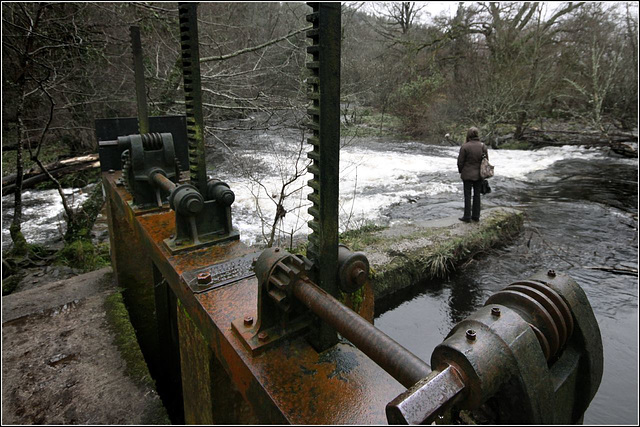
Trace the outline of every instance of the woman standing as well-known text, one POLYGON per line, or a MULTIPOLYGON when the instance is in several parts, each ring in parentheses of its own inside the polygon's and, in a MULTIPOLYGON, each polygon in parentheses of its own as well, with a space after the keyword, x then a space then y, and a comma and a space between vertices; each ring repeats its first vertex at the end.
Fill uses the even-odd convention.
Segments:
POLYGON ((480 167, 483 155, 486 155, 488 160, 488 152, 487 148, 479 139, 479 133, 477 127, 472 127, 468 130, 466 141, 462 146, 460 150, 457 162, 459 172, 463 181, 464 193, 464 216, 458 219, 464 222, 479 221, 481 206, 481 198, 480 193, 482 180, 480 176, 480 167), (473 203, 471 199, 471 192, 473 188, 473 203))

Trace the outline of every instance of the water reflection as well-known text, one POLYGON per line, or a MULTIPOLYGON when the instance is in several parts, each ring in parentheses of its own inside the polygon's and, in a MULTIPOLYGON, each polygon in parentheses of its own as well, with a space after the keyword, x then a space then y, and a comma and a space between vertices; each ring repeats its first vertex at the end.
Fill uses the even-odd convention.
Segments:
MULTIPOLYGON (((638 276, 620 275, 594 269, 600 266, 619 266, 638 267, 637 179, 638 161, 600 158, 582 159, 562 159, 550 167, 529 173, 526 182, 502 177, 491 183, 495 191, 484 200, 485 205, 515 206, 525 211, 525 230, 511 245, 472 262, 466 269, 457 272, 447 281, 431 284, 439 293, 430 293, 423 290, 409 301, 396 303, 395 308, 379 312, 375 324, 394 338, 399 337, 403 345, 428 360, 433 349, 456 323, 481 306, 490 295, 515 281, 528 278, 534 273, 552 268, 566 272, 581 285, 588 297, 598 321, 603 339, 605 371, 601 386, 585 416, 585 424, 637 424, 638 374, 638 276), (434 325, 437 333, 424 325, 434 325), (435 318, 439 314, 446 318, 435 318)), ((407 207, 387 212, 392 222, 396 214, 400 218, 432 218, 459 213, 461 204, 442 199, 424 201, 414 208, 407 207)))
POLYGON ((481 283, 479 283, 472 277, 455 276, 455 279, 447 284, 451 291, 448 299, 448 303, 450 310, 450 317, 452 324, 456 324, 465 318, 474 311, 479 306, 485 302, 481 300, 482 292, 480 291, 481 287, 481 283))

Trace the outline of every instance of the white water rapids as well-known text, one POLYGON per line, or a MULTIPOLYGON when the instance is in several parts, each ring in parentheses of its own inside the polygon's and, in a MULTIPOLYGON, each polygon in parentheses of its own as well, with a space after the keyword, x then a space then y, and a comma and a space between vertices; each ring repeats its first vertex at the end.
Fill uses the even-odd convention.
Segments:
MULTIPOLYGON (((436 196, 462 202, 462 184, 457 173, 456 161, 459 148, 427 145, 415 142, 383 142, 362 140, 342 148, 340 155, 340 230, 352 229, 367 223, 384 223, 381 212, 393 205, 436 196)), ((264 243, 263 235, 267 235, 275 214, 276 205, 274 201, 294 167, 299 149, 297 143, 288 143, 281 139, 271 140, 268 135, 260 135, 252 142, 263 142, 251 145, 264 147, 258 152, 254 149, 241 149, 235 152, 237 156, 259 162, 260 178, 252 180, 242 173, 222 177, 236 194, 236 200, 232 208, 233 225, 240 231, 242 241, 249 245, 264 243)), ((490 161, 495 167, 497 179, 529 180, 532 172, 545 169, 557 161, 572 158, 585 159, 604 156, 604 152, 571 146, 530 151, 508 150, 489 150, 490 161)), ((60 241, 65 227, 60 197, 55 190, 31 190, 23 193, 24 217, 22 229, 26 239, 31 243, 51 244, 60 241)), ((306 183, 313 175, 302 175, 287 187, 288 196, 283 204, 288 213, 279 224, 277 238, 288 243, 291 233, 302 236, 309 232, 306 224, 310 217, 306 210, 311 204, 306 198, 310 190, 306 183)), ((2 197, 2 249, 10 248, 9 228, 13 212, 13 195, 2 197)), ((88 197, 89 189, 65 189, 76 207, 88 197)), ((306 155, 302 153, 300 166, 307 162, 306 155)))

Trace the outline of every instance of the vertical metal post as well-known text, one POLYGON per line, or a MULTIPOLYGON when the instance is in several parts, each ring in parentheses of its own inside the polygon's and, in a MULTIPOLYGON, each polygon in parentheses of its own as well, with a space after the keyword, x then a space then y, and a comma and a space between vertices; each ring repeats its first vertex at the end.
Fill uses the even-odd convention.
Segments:
POLYGON ((197 18, 197 3, 178 3, 181 40, 182 62, 187 123, 187 134, 189 146, 189 167, 191 184, 197 187, 201 194, 206 194, 206 184, 207 180, 204 147, 204 120, 203 116, 199 50, 197 18))
POLYGON ((131 43, 133 55, 135 82, 135 87, 137 103, 137 107, 139 130, 140 134, 145 134, 150 132, 149 127, 149 121, 147 104, 146 99, 146 88, 145 84, 142 51, 140 33, 140 28, 137 26, 131 26, 130 29, 131 43))
MULTIPOLYGON (((312 103, 308 110, 310 117, 309 127, 314 134, 307 140, 314 148, 307 156, 314 161, 309 168, 314 177, 308 182, 313 191, 308 197, 313 204, 308 211, 312 216, 309 225, 312 231, 309 237, 307 255, 314 263, 315 269, 312 273, 313 279, 321 288, 334 297, 338 297, 337 273, 338 259, 338 207, 339 185, 340 111, 340 62, 341 40, 341 3, 308 3, 314 11, 306 19, 313 24, 313 28, 307 31, 307 37, 313 41, 306 51, 313 57, 306 63, 311 75, 307 80, 309 84, 308 97, 312 103)), ((337 333, 326 324, 320 324, 311 342, 317 349, 322 350, 337 343, 337 333)))

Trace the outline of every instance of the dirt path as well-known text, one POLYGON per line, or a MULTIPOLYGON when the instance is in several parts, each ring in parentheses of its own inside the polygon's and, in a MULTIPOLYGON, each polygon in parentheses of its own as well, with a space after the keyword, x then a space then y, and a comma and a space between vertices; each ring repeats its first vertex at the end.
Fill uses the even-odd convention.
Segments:
POLYGON ((119 296, 114 285, 110 267, 93 272, 3 297, 2 312, 2 424, 168 424, 166 412, 154 389, 146 368, 131 376, 130 361, 124 360, 115 341, 118 332, 108 320, 109 305, 107 301, 119 296))

